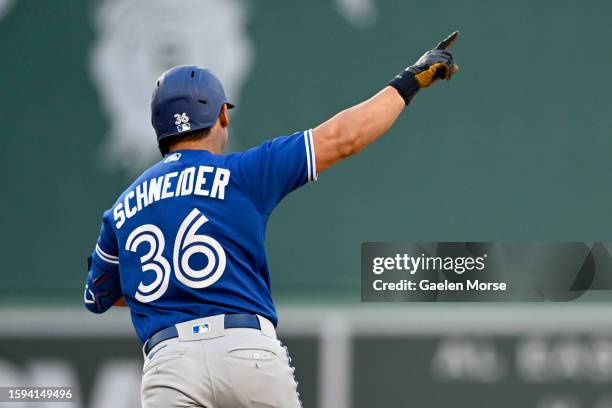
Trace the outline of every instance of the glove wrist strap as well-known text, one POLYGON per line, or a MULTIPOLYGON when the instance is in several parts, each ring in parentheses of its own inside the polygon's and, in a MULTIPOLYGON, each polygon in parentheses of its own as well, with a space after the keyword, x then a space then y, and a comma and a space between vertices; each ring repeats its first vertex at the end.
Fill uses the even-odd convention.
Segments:
POLYGON ((406 105, 408 105, 412 99, 420 89, 418 82, 416 79, 414 74, 406 70, 407 71, 403 71, 390 81, 388 85, 394 87, 398 91, 400 95, 403 99, 406 105))

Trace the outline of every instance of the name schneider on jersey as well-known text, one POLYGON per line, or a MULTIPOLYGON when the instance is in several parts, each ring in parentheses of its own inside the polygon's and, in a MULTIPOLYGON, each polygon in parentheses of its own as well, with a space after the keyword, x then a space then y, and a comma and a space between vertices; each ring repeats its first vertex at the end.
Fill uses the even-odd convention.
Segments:
MULTIPOLYGON (((127 219, 131 218, 144 208, 158 201, 175 197, 193 195, 225 200, 225 189, 230 179, 231 173, 229 169, 203 165, 186 168, 179 172, 171 172, 159 177, 149 179, 137 185, 126 193, 122 202, 117 203, 113 209, 113 215, 116 228, 120 229, 127 219)), ((165 162, 178 160, 180 153, 176 153, 167 157, 165 162)))

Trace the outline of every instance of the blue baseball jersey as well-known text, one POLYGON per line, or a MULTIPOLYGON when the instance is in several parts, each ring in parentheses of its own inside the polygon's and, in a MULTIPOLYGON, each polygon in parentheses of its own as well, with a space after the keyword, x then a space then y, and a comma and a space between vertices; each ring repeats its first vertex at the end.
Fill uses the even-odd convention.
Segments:
POLYGON ((99 237, 89 261, 89 269, 84 298, 86 307, 94 313, 104 312, 123 296, 130 309, 135 330, 143 343, 156 332, 174 324, 197 318, 226 313, 257 313, 277 324, 277 316, 271 295, 270 278, 264 243, 267 219, 274 208, 289 192, 317 178, 312 133, 308 130, 288 136, 279 137, 244 152, 221 155, 202 150, 183 150, 173 152, 147 170, 124 191, 110 209, 105 211, 99 237))

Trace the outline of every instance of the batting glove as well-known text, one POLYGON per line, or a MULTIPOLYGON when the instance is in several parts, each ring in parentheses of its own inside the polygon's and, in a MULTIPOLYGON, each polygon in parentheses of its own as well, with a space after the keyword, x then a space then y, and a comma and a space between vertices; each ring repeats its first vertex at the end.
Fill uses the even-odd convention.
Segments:
POLYGON ((456 30, 433 49, 421 56, 415 64, 408 67, 394 78, 390 81, 389 85, 397 89, 407 106, 419 89, 429 86, 439 79, 450 80, 451 76, 459 70, 458 65, 454 63, 453 57, 449 49, 460 33, 456 30))

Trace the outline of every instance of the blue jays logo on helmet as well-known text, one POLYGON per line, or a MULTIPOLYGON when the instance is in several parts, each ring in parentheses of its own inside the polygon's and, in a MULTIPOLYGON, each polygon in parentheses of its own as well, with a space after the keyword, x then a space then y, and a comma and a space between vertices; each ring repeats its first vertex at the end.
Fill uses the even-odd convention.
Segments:
POLYGON ((224 103, 230 108, 235 107, 227 99, 222 85, 218 78, 209 70, 196 66, 177 66, 163 73, 157 81, 153 93, 151 105, 151 121, 157 135, 158 142, 165 138, 213 126, 217 119, 224 103))

